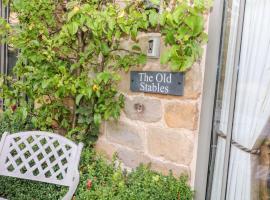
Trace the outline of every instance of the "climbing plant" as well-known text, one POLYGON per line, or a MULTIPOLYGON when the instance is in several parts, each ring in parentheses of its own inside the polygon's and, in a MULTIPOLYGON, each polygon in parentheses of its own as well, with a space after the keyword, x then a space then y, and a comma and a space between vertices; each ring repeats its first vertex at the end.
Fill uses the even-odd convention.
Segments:
POLYGON ((91 142, 97 137, 102 120, 117 119, 124 104, 124 96, 117 91, 117 85, 120 79, 119 72, 123 70, 128 71, 131 67, 146 63, 146 57, 138 44, 137 37, 140 32, 160 32, 169 48, 161 57, 161 62, 169 64, 174 71, 187 71, 200 56, 202 52, 202 46, 207 37, 204 31, 204 14, 208 8, 207 2, 197 0, 193 2, 187 1, 161 1, 151 0, 151 6, 143 0, 128 1, 125 6, 120 6, 113 0, 10 0, 9 2, 12 12, 16 13, 19 23, 11 25, 4 19, 0 19, 0 33, 2 41, 19 50, 18 59, 12 76, 8 77, 2 75, 0 79, 1 95, 4 100, 7 116, 17 115, 17 119, 30 121, 35 128, 43 130, 56 129, 61 133, 69 136, 76 140, 91 142), (128 39, 133 41, 133 45, 127 49, 122 47, 121 42, 128 39))

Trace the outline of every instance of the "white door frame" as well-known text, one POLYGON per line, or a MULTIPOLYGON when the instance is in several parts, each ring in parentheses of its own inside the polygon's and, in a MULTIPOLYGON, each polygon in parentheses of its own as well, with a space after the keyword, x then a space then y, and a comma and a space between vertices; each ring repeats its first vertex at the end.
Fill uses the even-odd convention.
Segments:
MULTIPOLYGON (((211 140, 216 134, 213 129, 213 124, 215 104, 215 97, 217 93, 217 82, 219 65, 221 62, 221 55, 223 35, 226 26, 224 21, 226 12, 226 0, 215 0, 214 3, 213 10, 210 16, 209 29, 209 40, 207 48, 204 82, 202 101, 202 108, 200 118, 197 159, 195 181, 195 200, 202 200, 211 196, 206 193, 211 191, 207 186, 207 185, 211 186, 211 180, 207 180, 209 176, 210 158, 210 154, 214 157, 215 153, 211 154, 216 149, 216 145, 211 146, 211 140)), ((232 130, 236 90, 238 70, 239 58, 241 47, 241 41, 243 25, 245 2, 245 0, 240 0, 240 11, 238 21, 237 44, 234 50, 235 57, 233 69, 232 86, 230 89, 230 101, 229 112, 228 131, 226 141, 226 146, 224 162, 221 198, 221 200, 225 200, 226 194, 227 179, 229 163, 231 143, 232 130)))

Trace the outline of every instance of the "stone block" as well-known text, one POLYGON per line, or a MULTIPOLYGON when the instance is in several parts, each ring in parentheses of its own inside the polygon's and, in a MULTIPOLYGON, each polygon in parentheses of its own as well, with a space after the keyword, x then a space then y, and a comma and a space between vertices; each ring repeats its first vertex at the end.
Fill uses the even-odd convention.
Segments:
POLYGON ((169 175, 171 171, 175 177, 179 177, 183 175, 190 177, 190 170, 188 166, 183 166, 175 164, 174 164, 167 162, 156 161, 152 161, 151 164, 151 168, 152 170, 160 172, 165 175, 169 175))
POLYGON ((190 136, 191 133, 188 131, 178 131, 171 129, 159 128, 153 127, 151 127, 147 129, 147 145, 148 151, 151 155, 164 158, 166 160, 180 164, 187 165, 189 165, 192 159, 193 155, 193 148, 194 144, 190 136))
POLYGON ((125 92, 123 93, 129 94, 130 92, 130 74, 129 72, 125 72, 121 71, 123 72, 119 72, 119 74, 121 77, 121 79, 119 83, 118 87, 120 91, 121 92, 125 92))
POLYGON ((105 140, 107 139, 102 137, 100 138, 99 138, 95 145, 95 147, 96 151, 104 156, 109 159, 113 159, 112 158, 115 152, 117 152, 117 148, 112 144, 105 140))
POLYGON ((183 128, 191 130, 196 130, 198 121, 198 107, 197 103, 185 102, 181 102, 183 103, 170 103, 165 106, 165 115, 164 113, 166 123, 169 127, 174 128, 183 128))
MULTIPOLYGON (((151 96, 159 98, 171 100, 180 99, 180 100, 185 99, 197 99, 200 97, 202 90, 202 74, 201 67, 199 63, 195 63, 191 69, 184 74, 184 95, 182 96, 163 95, 159 94, 146 94, 146 96, 151 96)), ((151 63, 149 63, 151 62, 147 63, 148 69, 150 68, 150 71, 156 67, 152 68, 150 67, 151 63)), ((167 70, 162 70, 162 68, 161 67, 161 71, 169 71, 169 67, 167 67, 167 70)))
POLYGON ((143 70, 144 71, 170 71, 170 67, 169 69, 168 65, 162 64, 161 65, 159 59, 155 60, 153 59, 149 59, 147 63, 144 65, 143 70))
POLYGON ((119 148, 117 153, 118 157, 123 163, 126 166, 134 169, 135 168, 139 166, 141 164, 146 164, 150 163, 150 161, 149 157, 148 157, 141 152, 137 151, 133 151, 128 149, 123 148, 119 148))
POLYGON ((191 69, 185 73, 185 81, 184 96, 185 98, 196 99, 199 97, 202 91, 202 74, 201 67, 199 63, 195 63, 191 69))
POLYGON ((99 137, 101 137, 105 135, 105 130, 106 132, 105 126, 106 128, 106 122, 105 121, 100 124, 99 133, 99 137))
MULTIPOLYGON (((119 91, 129 95, 136 95, 141 93, 133 92, 130 90, 130 72, 126 72, 122 71, 120 72, 119 73, 120 77, 121 75, 121 79, 118 85, 118 87, 119 91)), ((140 71, 143 70, 139 67, 141 66, 138 66, 131 69, 132 70, 136 70, 140 71)))
POLYGON ((138 126, 129 124, 125 122, 121 121, 117 122, 108 122, 106 125, 106 135, 109 141, 114 142, 133 149, 137 150, 141 150, 143 147, 143 142, 141 136, 144 132, 144 129, 138 126))
POLYGON ((162 116, 162 108, 161 101, 157 99, 146 98, 142 96, 137 96, 133 98, 128 97, 126 98, 125 107, 124 111, 127 117, 133 120, 138 120, 146 122, 157 122, 161 120, 162 116), (141 107, 141 109, 139 108, 137 107, 141 107))

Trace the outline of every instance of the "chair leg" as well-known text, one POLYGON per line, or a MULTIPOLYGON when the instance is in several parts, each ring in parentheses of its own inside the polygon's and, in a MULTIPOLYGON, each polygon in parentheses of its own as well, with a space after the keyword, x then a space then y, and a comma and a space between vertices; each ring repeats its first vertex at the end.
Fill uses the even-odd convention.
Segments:
POLYGON ((79 183, 79 172, 77 171, 75 176, 73 182, 72 186, 70 186, 68 191, 65 196, 64 196, 62 200, 72 200, 72 198, 76 191, 77 187, 79 183))

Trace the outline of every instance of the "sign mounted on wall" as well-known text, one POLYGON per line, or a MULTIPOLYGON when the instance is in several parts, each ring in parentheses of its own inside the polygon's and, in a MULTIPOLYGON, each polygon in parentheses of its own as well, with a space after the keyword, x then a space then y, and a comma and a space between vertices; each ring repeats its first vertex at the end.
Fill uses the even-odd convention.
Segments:
POLYGON ((131 71, 131 80, 130 87, 131 91, 136 92, 154 93, 168 95, 182 96, 184 91, 184 77, 183 73, 177 72, 167 72, 145 71, 131 71))

